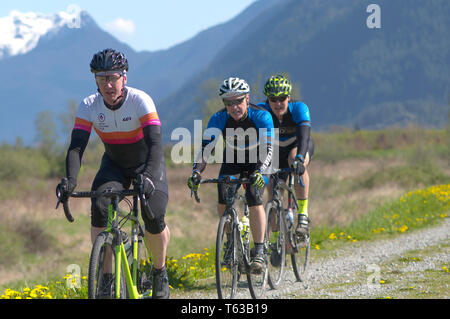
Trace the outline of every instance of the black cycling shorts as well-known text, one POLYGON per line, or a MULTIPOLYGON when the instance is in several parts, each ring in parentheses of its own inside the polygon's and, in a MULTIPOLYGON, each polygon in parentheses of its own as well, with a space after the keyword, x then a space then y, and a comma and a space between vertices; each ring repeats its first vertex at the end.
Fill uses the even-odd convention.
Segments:
MULTIPOLYGON (((100 168, 96 175, 92 185, 92 190, 101 191, 110 188, 117 190, 129 189, 132 179, 142 171, 142 167, 131 169, 123 169, 110 160, 106 153, 102 159, 100 168)), ((166 226, 164 219, 166 209, 168 201, 167 183, 164 171, 164 178, 155 185, 155 190, 148 199, 148 203, 155 218, 148 217, 145 212, 141 212, 146 231, 152 234, 158 234, 162 232, 166 226)), ((107 198, 91 198, 91 225, 95 227, 106 227, 108 219, 108 208, 111 200, 107 198)))
MULTIPOLYGON (((256 164, 245 164, 223 163, 220 170, 219 174, 219 178, 225 176, 234 176, 238 178, 248 177, 249 175, 254 172, 256 168, 256 164)), ((258 189, 256 186, 246 185, 245 190, 245 194, 248 206, 250 207, 262 205, 263 201, 263 196, 265 187, 258 189)), ((218 203, 225 205, 224 188, 223 184, 218 184, 218 203)), ((267 184, 268 179, 268 175, 263 175, 266 183, 267 184)), ((237 188, 240 185, 236 185, 237 188)))
MULTIPOLYGON (((295 141, 295 142, 288 146, 284 147, 279 147, 278 155, 278 159, 279 163, 278 168, 289 168, 288 158, 289 156, 290 151, 295 147, 297 147, 297 141, 295 141)), ((310 137, 308 145, 307 153, 309 153, 310 158, 310 162, 312 159, 314 154, 314 150, 315 146, 312 137, 310 137)))

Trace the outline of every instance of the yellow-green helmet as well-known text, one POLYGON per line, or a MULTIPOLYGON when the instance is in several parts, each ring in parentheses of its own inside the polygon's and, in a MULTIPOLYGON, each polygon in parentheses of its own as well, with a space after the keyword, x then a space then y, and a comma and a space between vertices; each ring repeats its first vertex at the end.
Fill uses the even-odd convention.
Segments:
POLYGON ((281 75, 275 75, 277 76, 272 76, 269 78, 264 86, 264 93, 267 97, 276 96, 290 95, 292 90, 292 86, 290 81, 285 76, 281 75))

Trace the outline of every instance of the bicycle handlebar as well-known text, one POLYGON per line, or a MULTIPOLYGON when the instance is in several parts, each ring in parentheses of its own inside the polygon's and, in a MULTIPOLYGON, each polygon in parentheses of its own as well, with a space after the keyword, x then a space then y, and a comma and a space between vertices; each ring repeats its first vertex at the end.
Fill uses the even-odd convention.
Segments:
MULTIPOLYGON (((134 196, 138 195, 140 200, 145 203, 145 206, 148 206, 146 200, 145 195, 142 188, 143 184, 142 176, 139 174, 134 185, 134 189, 130 190, 124 190, 116 191, 111 189, 107 189, 103 191, 85 191, 73 192, 70 194, 64 194, 64 190, 66 190, 68 185, 68 181, 65 177, 61 181, 61 188, 58 186, 56 189, 57 202, 55 210, 56 208, 57 210, 61 202, 62 203, 64 212, 66 218, 69 222, 73 222, 74 220, 69 207, 68 202, 70 197, 81 198, 90 198, 107 197, 109 198, 127 196, 134 196)), ((152 211, 148 212, 153 215, 152 211)))
MULTIPOLYGON (((247 178, 242 178, 236 179, 238 178, 233 178, 230 176, 225 176, 221 178, 212 179, 208 179, 200 180, 197 184, 197 185, 209 183, 224 184, 249 184, 251 183, 249 179, 247 178)), ((198 191, 193 191, 195 190, 191 189, 191 198, 193 193, 195 200, 199 203, 200 203, 200 199, 198 195, 198 191)))
MULTIPOLYGON (((272 170, 272 174, 276 174, 286 172, 290 174, 291 173, 295 173, 296 170, 293 168, 278 168, 280 169, 276 169, 272 170)), ((301 176, 302 175, 298 176, 298 181, 300 185, 301 185, 304 189, 305 185, 301 176)))

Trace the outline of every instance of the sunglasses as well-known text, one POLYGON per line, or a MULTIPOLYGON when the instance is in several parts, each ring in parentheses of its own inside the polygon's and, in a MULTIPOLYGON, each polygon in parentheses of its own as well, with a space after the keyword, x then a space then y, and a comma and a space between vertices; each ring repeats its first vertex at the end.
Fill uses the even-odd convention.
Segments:
POLYGON ((122 76, 118 74, 114 74, 116 75, 109 75, 103 76, 105 75, 97 76, 95 77, 97 81, 101 84, 105 84, 109 82, 114 83, 116 83, 122 76))
POLYGON ((229 106, 238 105, 242 103, 244 101, 245 97, 243 97, 243 98, 231 100, 225 99, 223 99, 223 102, 225 106, 229 106))
POLYGON ((279 96, 277 97, 270 97, 268 98, 270 102, 276 103, 277 102, 284 102, 287 98, 289 96, 279 96))

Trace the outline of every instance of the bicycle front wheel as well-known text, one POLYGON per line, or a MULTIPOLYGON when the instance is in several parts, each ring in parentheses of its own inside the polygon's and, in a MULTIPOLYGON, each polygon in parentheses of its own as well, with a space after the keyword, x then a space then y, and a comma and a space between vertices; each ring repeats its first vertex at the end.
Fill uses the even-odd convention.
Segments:
MULTIPOLYGON (((251 267, 248 268, 247 275, 247 280, 249 288, 250 293, 253 299, 257 299, 264 298, 268 281, 269 274, 268 269, 268 262, 267 258, 269 249, 268 246, 268 240, 267 232, 265 232, 264 243, 264 263, 262 271, 256 273, 252 271, 251 267)), ((252 257, 252 250, 246 253, 251 255, 247 257, 252 257)))
POLYGON ((305 281, 307 273, 309 261, 310 247, 310 236, 309 231, 307 235, 304 239, 300 239, 294 234, 295 247, 293 247, 293 252, 291 255, 291 260, 294 273, 297 280, 301 282, 305 281))
MULTIPOLYGON (((113 237, 111 233, 107 232, 102 232, 97 236, 92 249, 90 258, 88 280, 88 299, 110 299, 115 298, 115 277, 116 279, 115 262, 116 258, 112 243, 113 241, 113 237)), ((119 290, 121 299, 126 299, 126 285, 122 269, 120 279, 120 285, 119 290)))
POLYGON ((285 243, 285 230, 284 215, 281 210, 282 208, 274 201, 269 201, 266 206, 266 215, 267 217, 266 230, 268 245, 268 280, 269 284, 272 289, 277 289, 283 278, 285 267, 286 250, 285 243))
POLYGON ((215 271, 216 269, 216 282, 218 297, 220 299, 230 299, 234 298, 237 287, 238 267, 237 258, 236 240, 235 228, 232 219, 228 214, 224 214, 220 219, 217 233, 216 244, 215 271))

